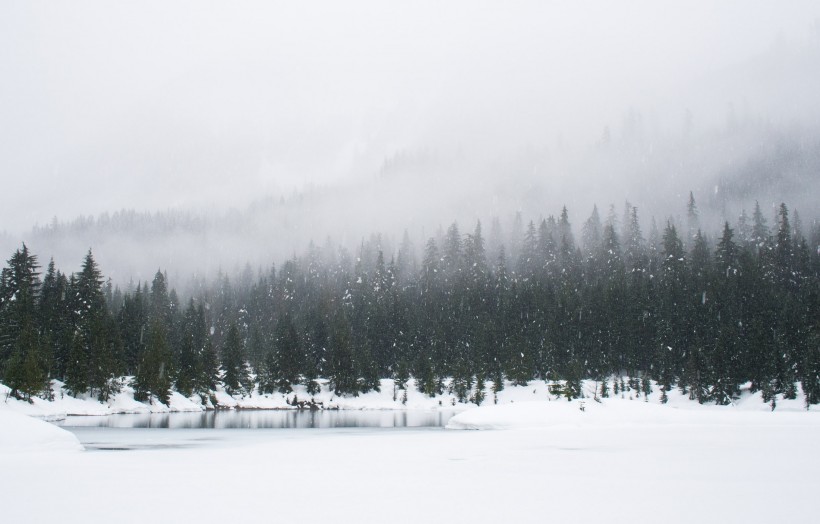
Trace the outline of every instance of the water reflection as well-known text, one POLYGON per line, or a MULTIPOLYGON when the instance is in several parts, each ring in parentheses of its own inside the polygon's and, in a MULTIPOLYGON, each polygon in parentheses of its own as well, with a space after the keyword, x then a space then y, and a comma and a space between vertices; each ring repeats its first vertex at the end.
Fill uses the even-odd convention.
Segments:
POLYGON ((221 410, 192 413, 136 414, 125 414, 102 416, 70 416, 58 424, 65 427, 157 428, 182 429, 253 429, 318 428, 362 428, 443 427, 455 413, 454 411, 362 411, 345 410, 331 411, 263 410, 221 410))

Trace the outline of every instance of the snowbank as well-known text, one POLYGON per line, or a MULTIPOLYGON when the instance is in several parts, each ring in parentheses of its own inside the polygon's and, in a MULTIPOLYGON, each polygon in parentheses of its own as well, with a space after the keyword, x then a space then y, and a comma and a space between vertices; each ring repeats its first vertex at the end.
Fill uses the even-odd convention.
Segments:
POLYGON ((105 403, 90 395, 80 395, 76 397, 69 394, 64 390, 64 384, 57 380, 52 380, 52 394, 53 400, 46 400, 33 396, 31 403, 18 400, 9 396, 9 388, 0 383, 0 399, 10 410, 45 420, 62 420, 68 415, 93 416, 100 416, 124 413, 158 413, 200 411, 207 409, 198 398, 187 398, 176 392, 171 395, 169 405, 165 405, 158 402, 139 402, 134 399, 134 390, 129 386, 124 386, 119 393, 113 395, 105 403))
MULTIPOLYGON (((0 398, 12 410, 32 416, 49 420, 60 420, 69 415, 92 416, 102 416, 114 414, 140 414, 151 413, 196 412, 217 408, 222 409, 297 409, 296 403, 309 402, 326 409, 353 410, 432 410, 437 409, 460 410, 474 408, 475 404, 459 403, 454 395, 448 392, 430 397, 418 391, 412 378, 405 391, 395 386, 392 380, 382 379, 380 390, 354 396, 338 396, 330 388, 326 380, 320 380, 321 392, 310 395, 304 385, 296 385, 290 393, 261 394, 257 391, 247 394, 230 395, 220 387, 203 402, 198 396, 186 397, 177 392, 172 392, 168 406, 154 399, 150 402, 141 402, 134 399, 134 389, 127 385, 123 386, 120 392, 103 402, 91 395, 72 396, 64 390, 62 382, 56 380, 52 381, 52 392, 53 400, 49 401, 34 397, 31 403, 20 401, 9 396, 9 388, 0 383, 0 398)), ((530 395, 522 391, 517 392, 513 389, 507 394, 514 398, 530 395)), ((129 377, 123 377, 123 382, 127 384, 129 377)), ((541 381, 541 390, 546 391, 541 381)))
POLYGON ((4 404, 0 402, 0 454, 14 454, 22 452, 65 451, 78 451, 83 449, 75 435, 52 424, 16 412, 10 409, 4 404))
POLYGON ((447 424, 447 429, 526 429, 565 426, 620 426, 636 423, 664 424, 676 421, 675 410, 646 402, 616 399, 606 402, 597 402, 588 399, 569 401, 561 399, 544 400, 485 406, 455 415, 447 424))
POLYGON ((626 398, 578 399, 569 402, 562 399, 552 399, 484 406, 457 414, 448 421, 446 429, 475 430, 502 429, 532 429, 562 427, 629 427, 667 425, 708 425, 715 426, 744 424, 762 420, 771 420, 785 426, 807 424, 820 427, 820 412, 815 410, 796 409, 796 401, 785 401, 792 409, 774 411, 766 404, 760 409, 760 400, 748 395, 735 404, 726 406, 702 405, 681 394, 673 394, 665 405, 650 395, 649 399, 626 398))
MULTIPOLYGON (((47 420, 58 420, 70 415, 89 415, 100 416, 124 413, 140 414, 182 412, 198 412, 217 407, 221 409, 297 409, 296 403, 310 403, 325 409, 358 410, 433 410, 442 409, 462 411, 478 407, 472 402, 459 402, 454 394, 445 389, 443 393, 430 397, 418 391, 414 380, 410 379, 405 390, 395 387, 393 379, 382 379, 380 389, 356 396, 338 396, 330 388, 326 380, 320 380, 321 391, 311 396, 304 385, 296 385, 290 393, 261 394, 257 391, 242 395, 230 395, 220 387, 204 400, 197 396, 188 398, 176 392, 172 393, 167 406, 154 399, 151 403, 135 401, 133 389, 127 385, 105 403, 89 395, 72 396, 65 392, 62 382, 52 381, 52 401, 34 398, 30 404, 8 397, 9 389, 0 383, 0 398, 11 410, 47 420)), ((513 404, 536 401, 571 404, 554 397, 545 381, 534 380, 525 385, 506 384, 504 389, 494 394, 489 383, 484 392, 483 406, 513 404)), ((632 404, 661 406, 661 392, 655 383, 648 397, 635 390, 624 391, 603 400, 603 404, 623 401, 632 404)), ((747 385, 731 407, 740 411, 771 412, 771 405, 763 402, 761 392, 750 394, 747 385)), ((699 411, 726 408, 709 404, 701 405, 689 399, 687 395, 676 389, 668 392, 665 407, 699 411)), ((793 401, 777 396, 776 413, 806 411, 802 393, 793 401)), ((600 384, 593 381, 584 381, 583 388, 586 404, 590 410, 596 410, 595 393, 600 384)), ((565 407, 574 416, 578 408, 565 407)), ((633 416, 622 410, 618 417, 633 416)), ((658 411, 652 415, 659 417, 666 411, 658 411)), ((122 377, 122 382, 128 385, 129 377, 122 377)), ((818 411, 819 406, 811 406, 811 411, 818 411)), ((606 410, 598 418, 608 416, 606 410)), ((552 407, 553 412, 563 408, 552 407)), ((642 418, 646 412, 640 412, 642 418)))

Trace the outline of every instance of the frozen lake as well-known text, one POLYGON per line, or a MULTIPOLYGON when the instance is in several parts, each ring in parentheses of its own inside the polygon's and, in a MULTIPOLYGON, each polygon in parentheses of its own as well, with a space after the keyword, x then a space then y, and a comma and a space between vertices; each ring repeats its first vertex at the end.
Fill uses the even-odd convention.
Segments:
POLYGON ((56 424, 75 434, 88 451, 113 451, 143 449, 180 448, 219 445, 264 439, 284 430, 328 430, 340 432, 349 431, 400 429, 417 430, 442 428, 456 412, 451 410, 437 411, 410 410, 406 411, 346 410, 307 411, 302 410, 223 410, 202 412, 184 412, 160 414, 122 414, 103 416, 70 416, 56 424), (237 431, 242 429, 255 431, 237 431))
MULTIPOLYGON (((332 521, 337 522, 522 522, 602 519, 609 523, 633 523, 637 515, 661 515, 664 523, 715 522, 727 523, 815 521, 820 475, 817 454, 820 420, 816 413, 755 411, 693 405, 691 410, 613 398, 580 411, 577 404, 554 402, 481 407, 464 414, 487 427, 505 425, 512 429, 476 431, 445 430, 435 426, 396 426, 394 421, 425 412, 354 411, 313 413, 313 418, 351 415, 392 425, 338 427, 308 428, 311 413, 247 411, 213 413, 215 427, 178 427, 177 423, 200 414, 169 414, 166 428, 132 427, 143 415, 107 417, 109 427, 67 426, 85 445, 87 452, 45 451, 0 454, 0 503, 4 522, 229 522, 236 519, 238 506, 247 518, 263 517, 276 522, 332 521), (264 417, 295 417, 306 420, 301 427, 264 426, 264 417), (216 426, 225 414, 234 419, 247 430, 216 426), (113 427, 111 422, 130 420, 131 427, 113 427)), ((65 423, 105 423, 105 417, 69 418, 65 423)))
POLYGON ((297 410, 218 410, 214 411, 141 414, 121 414, 102 416, 70 416, 56 424, 67 429, 79 427, 142 428, 173 429, 277 429, 300 428, 390 428, 413 427, 443 427, 451 417, 458 412, 451 410, 410 410, 404 411, 382 410, 329 410, 319 411, 297 410))

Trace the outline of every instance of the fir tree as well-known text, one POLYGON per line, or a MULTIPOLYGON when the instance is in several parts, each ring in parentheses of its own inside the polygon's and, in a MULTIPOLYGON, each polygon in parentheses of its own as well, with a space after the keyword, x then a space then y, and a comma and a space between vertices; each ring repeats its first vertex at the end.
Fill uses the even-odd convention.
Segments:
POLYGON ((697 233, 700 229, 699 213, 692 191, 690 191, 689 198, 687 205, 687 222, 688 234, 686 243, 689 245, 694 241, 697 233))
POLYGON ((93 394, 98 393, 103 400, 115 391, 116 386, 112 380, 117 364, 114 348, 117 335, 111 331, 110 313, 105 301, 102 275, 89 249, 80 272, 73 281, 71 289, 73 295, 71 303, 74 313, 74 325, 76 333, 73 344, 83 344, 82 348, 72 348, 72 359, 83 359, 85 362, 74 362, 67 370, 66 382, 70 389, 76 393, 83 393, 82 384, 93 394), (83 377, 73 376, 68 371, 88 374, 83 377))
POLYGON ((220 364, 219 357, 212 342, 208 339, 205 343, 202 354, 202 363, 201 374, 198 380, 198 390, 200 394, 204 394, 210 391, 215 391, 222 375, 220 364))
POLYGON ((292 391, 292 386, 300 383, 301 352, 300 343, 292 318, 287 314, 278 320, 275 332, 276 361, 277 373, 277 387, 281 393, 286 393, 292 391))
POLYGON ((175 378, 176 389, 185 396, 190 396, 197 388, 197 379, 201 374, 200 352, 202 348, 198 347, 197 324, 197 312, 192 298, 185 312, 182 326, 181 335, 177 341, 178 347, 175 378))
POLYGON ((36 395, 48 395, 50 391, 50 382, 48 378, 48 364, 41 346, 38 328, 38 303, 41 283, 39 279, 37 257, 30 252, 24 243, 22 249, 18 249, 8 261, 8 267, 3 269, 0 275, 0 371, 3 379, 11 389, 11 395, 27 400, 36 395))
POLYGON ((331 332, 330 351, 330 358, 328 364, 328 377, 331 387, 336 395, 352 394, 358 396, 358 387, 356 369, 351 340, 350 327, 343 314, 338 314, 334 319, 331 332))
POLYGON ((167 330, 163 322, 159 318, 155 318, 150 321, 148 329, 148 338, 145 351, 134 380, 135 400, 150 400, 153 395, 162 403, 168 405, 172 383, 171 376, 172 362, 171 351, 168 341, 167 330))
POLYGON ((244 394, 250 392, 248 388, 250 380, 244 349, 244 344, 240 336, 238 328, 234 323, 229 326, 222 351, 222 367, 225 371, 222 379, 226 392, 231 395, 240 393, 244 394))

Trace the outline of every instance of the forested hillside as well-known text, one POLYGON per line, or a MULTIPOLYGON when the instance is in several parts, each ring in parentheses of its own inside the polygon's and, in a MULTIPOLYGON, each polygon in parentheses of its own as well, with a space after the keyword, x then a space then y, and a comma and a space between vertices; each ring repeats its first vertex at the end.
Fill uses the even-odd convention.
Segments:
MULTIPOLYGON (((665 393, 676 386, 700 402, 729 403, 746 382, 775 408, 775 395, 794 398, 802 385, 808 403, 820 402, 820 229, 816 223, 806 229, 784 203, 768 221, 759 206, 719 231, 701 232, 697 207, 691 194, 683 221, 666 220, 643 231, 636 206, 602 217, 597 208, 581 226, 573 228, 566 207, 558 215, 529 221, 517 215, 510 231, 502 232, 499 220, 474 224, 465 232, 455 222, 416 249, 408 237, 388 253, 375 235, 353 254, 329 242, 269 268, 199 284, 195 292, 181 300, 160 270, 153 279, 122 290, 108 282, 89 251, 78 274, 66 274, 22 246, 8 260, 0 282, 0 368, 3 380, 19 398, 48 394, 50 379, 61 379, 72 394, 91 392, 104 398, 131 379, 139 398, 165 400, 172 388, 186 395, 206 395, 220 384, 230 393, 284 391, 301 382, 315 392, 318 378, 326 378, 338 394, 354 395, 378 387, 380 378, 415 379, 420 390, 432 395, 447 384, 462 401, 482 402, 473 393, 489 383, 501 388, 504 378, 520 384, 535 378, 560 381, 568 398, 580 394, 580 380, 625 377, 636 388, 656 380, 665 393)), ((598 394, 607 397, 608 380, 598 394)))
MULTIPOLYGON (((322 246, 329 235, 334 243, 356 254, 360 240, 377 231, 382 236, 380 244, 388 259, 398 246, 405 231, 419 249, 440 225, 455 221, 470 230, 480 217, 490 229, 492 216, 498 216, 505 231, 509 234, 516 210, 537 222, 567 204, 578 227, 596 203, 617 202, 619 219, 623 198, 640 204, 642 224, 648 232, 649 217, 658 217, 661 230, 668 215, 685 222, 685 199, 691 189, 697 197, 700 222, 704 231, 717 233, 725 220, 734 224, 741 211, 759 200, 771 225, 775 216, 772 206, 785 201, 808 221, 819 219, 814 194, 820 193, 820 125, 790 127, 756 122, 751 116, 737 117, 732 125, 685 130, 674 127, 661 134, 650 133, 648 117, 634 110, 626 115, 623 129, 615 127, 604 138, 564 149, 551 144, 515 149, 502 155, 468 154, 433 148, 410 148, 385 155, 378 169, 359 172, 357 177, 291 191, 256 191, 254 200, 229 208, 228 200, 218 199, 206 207, 187 206, 120 208, 79 207, 89 214, 61 215, 55 206, 32 229, 0 234, 0 253, 12 253, 23 241, 46 262, 52 256, 60 268, 75 271, 89 247, 93 247, 95 258, 115 284, 125 287, 131 279, 150 281, 159 266, 168 275, 179 293, 187 294, 188 280, 193 274, 213 281, 219 271, 234 273, 246 263, 258 269, 303 252, 311 239, 322 246)), ((196 182, 173 190, 182 197, 199 186, 196 182)), ((115 205, 102 199, 96 205, 115 205)), ((489 264, 495 264, 495 255, 489 255, 489 264)))

